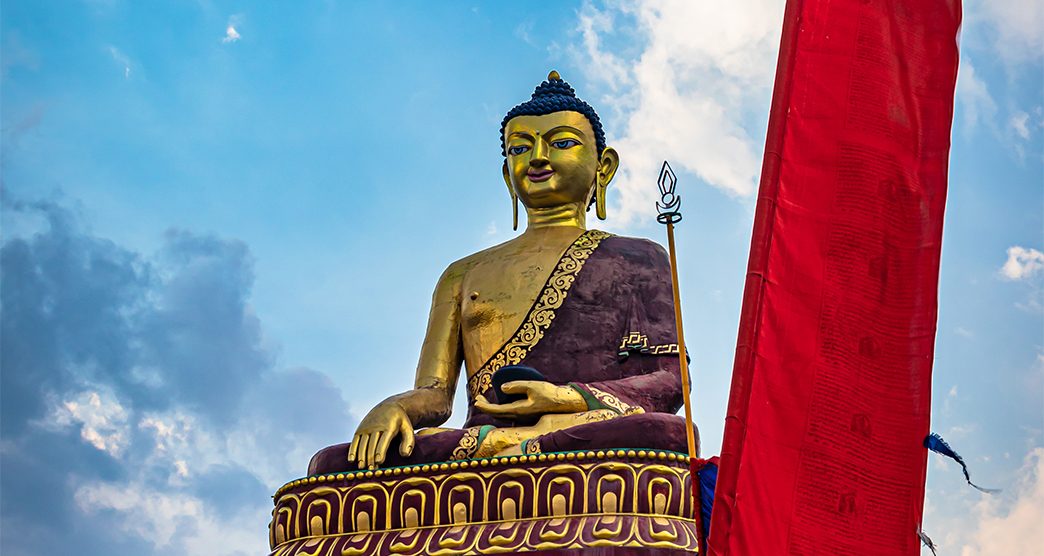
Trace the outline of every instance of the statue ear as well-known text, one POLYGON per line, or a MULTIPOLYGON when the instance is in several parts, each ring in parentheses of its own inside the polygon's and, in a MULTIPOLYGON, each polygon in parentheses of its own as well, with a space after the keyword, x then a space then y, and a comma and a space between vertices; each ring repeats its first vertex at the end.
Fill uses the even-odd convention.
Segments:
POLYGON ((504 181, 511 195, 516 196, 511 183, 509 172, 507 164, 506 159, 502 165, 502 173, 504 181))
POLYGON ((602 188, 606 188, 614 177, 620 162, 619 156, 616 150, 611 147, 606 147, 602 152, 598 163, 597 184, 602 188))
POLYGON ((518 197, 511 183, 508 167, 505 160, 502 166, 502 175, 512 200, 512 206, 513 230, 518 230, 518 197))
POLYGON ((594 193, 595 193, 595 205, 597 217, 602 220, 606 220, 606 191, 609 183, 613 178, 619 166, 619 157, 617 152, 612 147, 606 147, 601 154, 598 164, 598 168, 594 193))

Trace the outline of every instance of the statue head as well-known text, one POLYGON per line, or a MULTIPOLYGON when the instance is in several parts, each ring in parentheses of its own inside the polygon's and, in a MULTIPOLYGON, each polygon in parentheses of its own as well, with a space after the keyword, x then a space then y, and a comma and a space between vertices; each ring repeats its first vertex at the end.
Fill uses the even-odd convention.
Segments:
POLYGON ((574 203, 588 209, 594 203, 599 219, 605 219, 605 192, 619 165, 619 157, 614 149, 605 145, 605 139, 600 120, 592 107, 577 97, 573 88, 553 70, 546 80, 536 88, 530 100, 516 106, 507 113, 501 127, 502 150, 505 160, 503 167, 504 180, 515 202, 520 198, 529 209, 551 208, 574 203))

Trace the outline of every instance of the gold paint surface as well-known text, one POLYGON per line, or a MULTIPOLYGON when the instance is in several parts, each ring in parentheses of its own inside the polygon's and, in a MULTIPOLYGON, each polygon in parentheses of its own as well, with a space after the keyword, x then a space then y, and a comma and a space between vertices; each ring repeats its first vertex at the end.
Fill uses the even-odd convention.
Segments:
MULTIPOLYGON (((512 199, 525 205, 527 225, 522 235, 452 263, 439 279, 433 295, 429 319, 412 390, 391 397, 372 409, 359 424, 351 443, 349 458, 361 468, 375 469, 382 464, 393 439, 400 436, 401 455, 412 453, 415 429, 438 426, 448 419, 462 363, 467 371, 469 395, 474 399, 489 387, 489 376, 503 365, 521 361, 542 336, 584 261, 608 233, 586 230, 586 209, 594 195, 600 217, 604 217, 605 191, 620 164, 616 151, 608 146, 598 153, 594 131, 586 117, 578 112, 564 111, 538 116, 518 116, 509 121, 505 129, 506 158, 501 172, 512 199)), ((542 402, 522 410, 520 414, 578 413, 584 409, 581 395, 563 386, 560 392, 537 396, 542 402)))

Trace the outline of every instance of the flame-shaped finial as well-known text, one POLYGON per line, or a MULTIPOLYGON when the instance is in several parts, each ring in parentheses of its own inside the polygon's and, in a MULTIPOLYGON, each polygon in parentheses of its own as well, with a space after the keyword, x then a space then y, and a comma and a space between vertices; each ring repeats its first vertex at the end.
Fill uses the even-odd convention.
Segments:
POLYGON ((655 204, 658 210, 657 221, 664 225, 673 224, 681 221, 682 217, 680 210, 681 206, 681 196, 675 193, 677 181, 676 176, 668 162, 665 160, 662 166, 658 182, 658 187, 661 194, 661 200, 655 204))

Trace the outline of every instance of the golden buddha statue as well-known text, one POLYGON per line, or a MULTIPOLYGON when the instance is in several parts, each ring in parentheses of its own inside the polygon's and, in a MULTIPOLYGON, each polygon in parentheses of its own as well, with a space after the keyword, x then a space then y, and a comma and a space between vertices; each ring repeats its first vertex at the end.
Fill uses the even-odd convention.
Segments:
POLYGON ((587 228, 586 213, 594 205, 598 219, 606 218, 606 191, 621 162, 616 151, 607 145, 598 115, 553 71, 528 100, 509 111, 502 125, 503 177, 514 206, 514 223, 517 230, 520 200, 525 210, 526 229, 517 237, 454 262, 443 273, 436 286, 413 389, 391 397, 374 407, 359 424, 350 444, 327 447, 312 458, 309 475, 410 464, 449 461, 503 455, 620 447, 686 451, 684 420, 674 414, 682 403, 669 267, 664 248, 647 240, 622 237, 587 228), (466 372, 469 413, 464 429, 438 428, 448 419, 462 364, 466 372))
POLYGON ((323 448, 310 460, 308 476, 287 483, 276 492, 269 534, 272 555, 337 554, 348 556, 536 553, 543 554, 691 554, 700 546, 684 418, 674 415, 683 402, 670 266, 665 250, 656 243, 587 229, 586 215, 592 205, 599 218, 606 218, 606 191, 620 163, 616 151, 606 145, 599 116, 553 71, 528 100, 507 112, 501 128, 502 168, 518 228, 519 200, 525 209, 526 229, 515 238, 450 264, 437 283, 413 389, 382 401, 360 422, 351 442, 323 448), (462 366, 466 373, 469 415, 462 429, 439 428, 449 417, 462 366))

